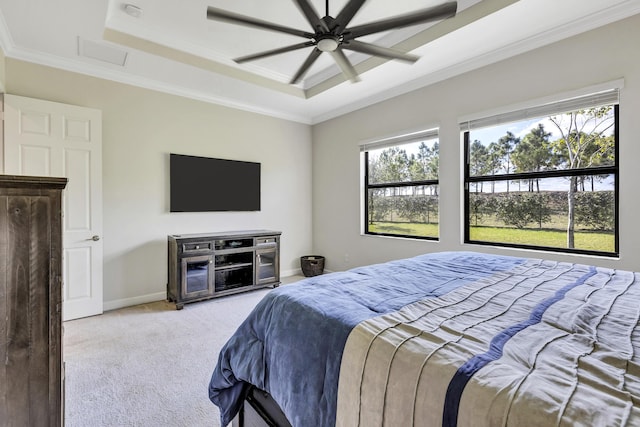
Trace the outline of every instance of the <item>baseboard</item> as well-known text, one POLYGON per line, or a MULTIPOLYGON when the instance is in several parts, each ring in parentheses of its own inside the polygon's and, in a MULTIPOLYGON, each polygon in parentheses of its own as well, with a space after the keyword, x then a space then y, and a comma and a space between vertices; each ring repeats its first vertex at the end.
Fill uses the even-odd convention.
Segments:
MULTIPOLYGON (((105 301, 103 304, 103 310, 108 311, 127 307, 164 300, 166 300, 166 292, 155 293, 122 299, 109 301, 105 301)), ((287 277, 291 276, 302 275, 301 269, 285 270, 281 272, 281 277, 287 277)))
POLYGON ((292 269, 294 270, 281 271, 280 276, 282 277, 286 277, 293 276, 302 275, 302 270, 300 269, 292 269))
POLYGON ((131 306, 153 302, 164 300, 166 300, 166 290, 165 292, 161 292, 134 297, 109 301, 104 301, 103 306, 104 311, 108 311, 131 306))

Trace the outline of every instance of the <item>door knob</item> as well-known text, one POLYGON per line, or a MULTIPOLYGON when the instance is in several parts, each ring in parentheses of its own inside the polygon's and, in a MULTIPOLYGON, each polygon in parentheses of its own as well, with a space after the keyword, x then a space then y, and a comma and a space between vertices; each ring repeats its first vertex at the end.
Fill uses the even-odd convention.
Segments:
POLYGON ((95 241, 99 241, 100 239, 101 238, 97 235, 93 235, 95 236, 92 236, 91 240, 95 241))

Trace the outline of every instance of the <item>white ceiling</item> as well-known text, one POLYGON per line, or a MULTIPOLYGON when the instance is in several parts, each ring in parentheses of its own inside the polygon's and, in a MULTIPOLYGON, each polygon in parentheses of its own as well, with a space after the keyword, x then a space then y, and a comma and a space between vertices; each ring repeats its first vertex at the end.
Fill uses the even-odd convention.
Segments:
MULTIPOLYGON (((391 97, 639 13, 640 0, 458 0, 458 15, 445 21, 372 35, 360 40, 387 46, 397 46, 421 57, 416 63, 410 64, 349 53, 349 58, 361 75, 361 81, 354 84, 346 81, 328 54, 323 54, 299 85, 287 84, 310 52, 306 49, 238 65, 231 59, 304 41, 294 36, 206 19, 206 8, 212 6, 286 26, 313 32, 293 0, 188 0, 0 0, 0 43, 7 57, 24 60, 300 122, 314 124, 391 97), (124 7, 128 2, 142 9, 141 17, 129 16, 124 7)), ((441 0, 368 0, 350 25, 362 24, 437 5, 441 0)), ((335 17, 348 0, 329 0, 330 14, 335 17)), ((325 0, 311 0, 319 16, 325 16, 325 0)))

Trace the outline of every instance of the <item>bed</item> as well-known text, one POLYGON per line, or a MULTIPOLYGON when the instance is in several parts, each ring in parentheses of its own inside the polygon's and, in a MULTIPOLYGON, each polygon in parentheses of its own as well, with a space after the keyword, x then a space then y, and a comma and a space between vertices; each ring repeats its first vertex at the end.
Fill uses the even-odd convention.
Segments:
POLYGON ((638 273, 536 259, 488 255, 470 252, 442 252, 313 277, 277 289, 267 294, 221 350, 209 386, 209 398, 219 407, 223 427, 247 407, 248 400, 262 418, 276 417, 264 425, 321 426, 457 426, 640 425, 640 277, 638 273))

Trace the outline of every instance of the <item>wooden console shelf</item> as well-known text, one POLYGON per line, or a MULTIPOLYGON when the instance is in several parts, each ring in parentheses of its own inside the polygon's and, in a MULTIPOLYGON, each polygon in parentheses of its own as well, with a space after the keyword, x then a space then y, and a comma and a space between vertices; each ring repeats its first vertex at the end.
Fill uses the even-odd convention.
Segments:
POLYGON ((265 230, 175 235, 168 235, 168 270, 167 299, 175 303, 177 309, 182 309, 185 303, 193 302, 257 289, 269 286, 277 287, 280 283, 279 270, 279 249, 281 232, 265 230))

